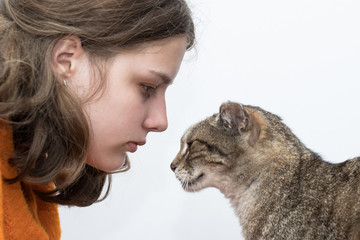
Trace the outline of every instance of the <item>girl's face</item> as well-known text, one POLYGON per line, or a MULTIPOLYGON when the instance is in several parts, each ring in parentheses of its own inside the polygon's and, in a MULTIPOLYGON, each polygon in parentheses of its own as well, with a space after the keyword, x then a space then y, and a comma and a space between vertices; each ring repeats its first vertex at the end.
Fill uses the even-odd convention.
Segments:
MULTIPOLYGON (((146 43, 135 49, 124 50, 111 59, 106 66, 105 84, 99 94, 91 100, 84 103, 83 108, 88 118, 90 129, 90 141, 87 164, 105 171, 113 171, 119 169, 123 164, 127 152, 135 152, 138 147, 146 143, 146 137, 149 132, 161 132, 166 130, 168 125, 166 111, 165 92, 176 76, 186 50, 187 42, 186 37, 175 37, 146 43)), ((87 55, 85 54, 80 58, 78 70, 69 80, 67 84, 81 99, 85 99, 93 89, 94 84, 91 78, 92 68, 87 55)))

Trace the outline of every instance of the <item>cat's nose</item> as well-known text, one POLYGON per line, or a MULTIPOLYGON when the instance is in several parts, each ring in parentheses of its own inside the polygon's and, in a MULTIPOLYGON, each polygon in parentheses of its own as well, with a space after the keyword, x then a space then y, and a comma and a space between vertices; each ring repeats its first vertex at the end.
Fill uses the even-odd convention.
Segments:
POLYGON ((171 163, 170 167, 173 172, 174 170, 174 173, 177 167, 177 165, 173 163, 171 163))

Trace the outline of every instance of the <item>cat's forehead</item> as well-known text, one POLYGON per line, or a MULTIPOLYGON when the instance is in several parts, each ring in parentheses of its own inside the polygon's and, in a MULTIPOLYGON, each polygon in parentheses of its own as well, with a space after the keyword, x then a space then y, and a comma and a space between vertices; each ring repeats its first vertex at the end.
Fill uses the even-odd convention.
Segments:
POLYGON ((217 130, 214 123, 216 122, 218 118, 218 114, 215 114, 211 116, 190 127, 184 134, 182 138, 182 141, 185 142, 190 142, 195 139, 196 139, 201 136, 208 136, 212 135, 213 132, 217 130))
POLYGON ((194 125, 187 129, 185 133, 183 134, 182 139, 181 137, 182 142, 187 142, 191 140, 194 133, 195 132, 196 132, 197 125, 198 124, 194 125))

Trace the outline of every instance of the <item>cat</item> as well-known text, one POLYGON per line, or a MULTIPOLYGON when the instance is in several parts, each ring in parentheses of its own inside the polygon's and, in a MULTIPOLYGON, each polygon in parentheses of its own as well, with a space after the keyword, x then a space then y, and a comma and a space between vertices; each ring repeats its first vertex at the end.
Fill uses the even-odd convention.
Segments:
POLYGON ((213 115, 189 128, 181 139, 181 148, 170 166, 186 191, 193 192, 209 187, 216 187, 229 199, 239 219, 243 235, 246 240, 284 239, 289 240, 315 240, 319 239, 336 240, 360 240, 360 157, 351 159, 339 164, 331 164, 322 160, 320 156, 304 146, 279 117, 258 107, 246 106, 232 102, 221 104, 219 113, 213 115))

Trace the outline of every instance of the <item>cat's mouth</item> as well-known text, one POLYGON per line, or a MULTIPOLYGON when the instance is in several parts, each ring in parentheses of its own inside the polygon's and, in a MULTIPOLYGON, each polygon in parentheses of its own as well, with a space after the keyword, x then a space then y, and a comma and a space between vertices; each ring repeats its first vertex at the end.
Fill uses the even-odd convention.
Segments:
POLYGON ((203 176, 204 178, 204 173, 201 173, 200 175, 193 180, 188 182, 187 181, 187 186, 192 186, 198 182, 203 176))

